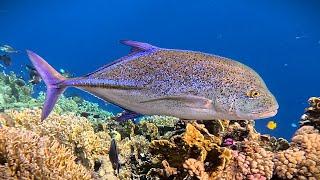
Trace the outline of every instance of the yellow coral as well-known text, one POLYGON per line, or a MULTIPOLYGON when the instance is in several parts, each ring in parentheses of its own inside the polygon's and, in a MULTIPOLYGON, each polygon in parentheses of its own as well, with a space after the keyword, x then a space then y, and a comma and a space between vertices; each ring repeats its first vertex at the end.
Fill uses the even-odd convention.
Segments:
POLYGON ((275 164, 275 174, 281 178, 285 178, 292 179, 292 178, 299 179, 320 179, 320 143, 319 145, 320 140, 320 136, 319 131, 312 126, 303 126, 297 131, 292 139, 291 147, 289 149, 277 153, 274 160, 275 164))
POLYGON ((12 121, 10 124, 17 128, 30 130, 36 133, 41 136, 48 136, 52 138, 52 139, 56 139, 67 147, 76 152, 76 154, 83 164, 90 168, 93 168, 94 162, 99 155, 106 155, 108 152, 108 148, 110 145, 110 141, 111 139, 108 133, 103 131, 95 133, 91 123, 87 119, 83 117, 79 117, 72 114, 68 114, 60 115, 56 113, 52 113, 45 121, 41 122, 40 117, 41 109, 26 109, 21 111, 13 110, 6 111, 6 113, 10 118, 6 117, 1 119, 0 120, 5 126, 9 126, 9 120, 12 121))
POLYGON ((75 163, 76 158, 70 150, 61 145, 58 141, 54 140, 51 141, 49 137, 42 137, 30 131, 9 127, 4 127, 0 129, 0 155, 1 159, 0 170, 0 178, 5 178, 32 179, 36 178, 41 179, 91 179, 91 172, 87 171, 83 166, 75 163))
POLYGON ((183 140, 191 147, 195 146, 199 148, 201 151, 200 161, 204 161, 207 155, 207 151, 211 151, 210 150, 218 147, 217 144, 221 144, 221 140, 217 137, 213 135, 210 134, 204 127, 205 126, 196 123, 190 124, 192 123, 188 123, 186 127, 186 131, 183 136, 183 140))
MULTIPOLYGON (((214 177, 215 172, 223 170, 229 163, 232 157, 231 150, 223 147, 220 147, 221 139, 209 133, 207 129, 201 124, 194 123, 187 123, 186 130, 183 134, 179 136, 175 136, 169 140, 155 140, 151 142, 150 149, 152 154, 159 156, 162 161, 162 165, 165 161, 165 167, 176 168, 179 172, 187 170, 190 176, 194 176, 201 179, 206 179, 210 177, 214 177)), ((165 169, 165 173, 169 170, 165 169)))

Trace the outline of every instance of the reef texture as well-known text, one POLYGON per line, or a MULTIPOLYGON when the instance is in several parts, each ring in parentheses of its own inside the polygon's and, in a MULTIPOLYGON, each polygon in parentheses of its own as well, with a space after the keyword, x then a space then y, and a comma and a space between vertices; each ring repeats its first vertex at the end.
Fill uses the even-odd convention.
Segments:
POLYGON ((312 97, 308 99, 309 105, 309 106, 306 110, 305 114, 301 116, 300 126, 308 125, 312 125, 315 128, 319 130, 320 130, 320 97, 312 97))
POLYGON ((19 129, 11 127, 2 127, 0 130, 0 179, 91 179, 91 172, 82 166, 76 163, 76 158, 71 151, 63 146, 57 141, 50 141, 48 136, 41 137, 31 131, 19 129))
MULTIPOLYGON (((31 101, 32 100, 31 95, 33 91, 33 88, 31 84, 27 84, 22 78, 18 77, 15 73, 11 72, 7 74, 1 71, 0 76, 0 110, 17 107, 26 106, 30 107, 27 102, 31 101)), ((30 102, 30 106, 31 105, 35 104, 30 102)))
POLYGON ((278 177, 286 179, 313 179, 315 180, 320 179, 320 136, 319 131, 312 126, 303 126, 297 131, 292 139, 291 147, 285 151, 279 152, 275 155, 274 161, 275 165, 275 173, 278 177))
POLYGON ((44 121, 40 121, 41 108, 44 98, 43 92, 36 98, 31 97, 33 87, 13 73, 5 74, 0 72, 0 106, 2 111, 0 115, 0 179, 127 179, 170 179, 237 180, 248 179, 253 180, 276 179, 320 179, 320 98, 313 97, 309 99, 309 105, 301 119, 299 128, 294 135, 291 143, 282 138, 277 138, 267 135, 262 135, 255 130, 253 121, 214 120, 210 121, 185 121, 170 117, 158 116, 143 117, 140 121, 132 120, 120 123, 114 120, 118 116, 103 110, 96 104, 84 100, 75 94, 70 97, 61 96, 52 114, 44 121), (116 140, 119 157, 120 168, 119 173, 114 169, 109 156, 109 151, 112 138, 116 140))

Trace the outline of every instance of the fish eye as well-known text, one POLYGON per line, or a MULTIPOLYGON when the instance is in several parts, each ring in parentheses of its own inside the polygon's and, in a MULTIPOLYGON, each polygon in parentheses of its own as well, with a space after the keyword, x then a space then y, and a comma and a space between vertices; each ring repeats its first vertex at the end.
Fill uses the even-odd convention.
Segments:
POLYGON ((251 98, 254 98, 260 96, 260 92, 256 90, 249 90, 251 91, 247 92, 247 96, 251 98))

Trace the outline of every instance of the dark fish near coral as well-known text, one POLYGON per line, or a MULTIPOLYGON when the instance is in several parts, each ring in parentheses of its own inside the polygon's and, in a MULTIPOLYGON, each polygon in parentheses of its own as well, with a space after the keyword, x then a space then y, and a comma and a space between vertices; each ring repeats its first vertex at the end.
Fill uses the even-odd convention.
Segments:
POLYGON ((117 171, 117 174, 119 174, 120 165, 119 163, 118 152, 117 145, 115 139, 112 139, 109 151, 109 158, 112 164, 113 168, 113 169, 117 171))
POLYGON ((5 54, 6 55, 0 55, 0 59, 4 64, 6 66, 10 66, 12 64, 12 60, 11 60, 10 56, 9 56, 5 54))
POLYGON ((29 65, 26 65, 26 68, 29 73, 29 79, 30 77, 29 83, 34 84, 39 84, 37 83, 41 82, 41 77, 35 68, 29 65))
POLYGON ((17 85, 21 87, 26 85, 25 81, 24 80, 19 78, 20 79, 16 79, 15 82, 17 85))
POLYGON ((266 86, 264 82, 256 72, 250 68, 236 61, 226 58, 200 52, 160 48, 149 44, 133 41, 122 41, 122 43, 133 48, 130 54, 102 67, 95 71, 82 77, 74 78, 65 78, 53 68, 43 59, 39 56, 31 51, 27 51, 30 59, 47 86, 47 95, 41 118, 45 119, 49 114, 53 108, 60 94, 62 94, 67 87, 75 87, 84 90, 105 100, 120 106, 136 114, 153 115, 165 115, 174 116, 183 119, 208 120, 219 119, 229 119, 238 120, 259 119, 274 116, 277 112, 278 104, 275 98, 266 86))

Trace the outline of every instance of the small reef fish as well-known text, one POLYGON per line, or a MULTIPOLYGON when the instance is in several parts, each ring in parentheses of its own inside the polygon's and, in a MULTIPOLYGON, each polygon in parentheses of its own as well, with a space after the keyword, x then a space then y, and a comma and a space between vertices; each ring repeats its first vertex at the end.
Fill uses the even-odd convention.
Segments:
POLYGON ((2 45, 4 46, 0 46, 0 51, 2 51, 6 53, 17 53, 19 52, 10 46, 8 45, 2 45))
POLYGON ((297 124, 295 123, 291 123, 291 127, 296 128, 297 126, 297 124))
POLYGON ((277 128, 277 123, 274 121, 269 121, 267 124, 267 128, 271 130, 273 130, 277 128))
POLYGON ((109 151, 109 158, 112 164, 114 171, 115 169, 118 175, 119 173, 120 165, 118 155, 118 151, 116 142, 114 138, 113 138, 111 142, 110 148, 109 151))
POLYGON ((10 56, 9 56, 5 54, 6 55, 0 55, 0 59, 4 64, 6 66, 10 66, 12 64, 12 60, 11 60, 10 56))
POLYGON ((205 53, 193 51, 161 48, 145 43, 135 41, 125 40, 122 43, 131 47, 131 51, 128 55, 102 67, 95 71, 84 76, 75 78, 66 78, 47 63, 43 58, 31 51, 26 51, 34 66, 44 81, 47 87, 47 95, 44 105, 41 118, 42 120, 46 118, 52 110, 60 94, 64 92, 67 87, 75 87, 88 92, 102 99, 119 106, 128 111, 136 115, 166 115, 188 120, 203 120, 224 119, 241 120, 260 119, 274 116, 277 112, 278 104, 275 98, 269 90, 260 76, 253 70, 247 66, 231 59, 205 53))
POLYGON ((35 68, 29 65, 26 65, 26 68, 29 74, 29 79, 30 77, 29 83, 34 84, 32 85, 40 83, 42 79, 41 78, 41 77, 35 68))

